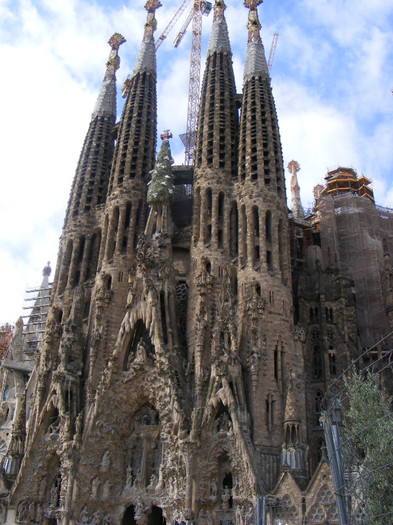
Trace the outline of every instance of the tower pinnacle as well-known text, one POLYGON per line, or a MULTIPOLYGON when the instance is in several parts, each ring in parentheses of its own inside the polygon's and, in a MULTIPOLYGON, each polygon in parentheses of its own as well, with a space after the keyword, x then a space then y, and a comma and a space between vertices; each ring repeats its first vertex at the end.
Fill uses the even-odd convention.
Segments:
POLYGON ((135 63, 135 65, 132 76, 135 76, 138 72, 147 71, 155 75, 156 71, 156 63, 154 42, 154 38, 153 34, 157 27, 157 22, 155 16, 155 11, 162 5, 159 0, 148 0, 144 7, 148 11, 142 43, 135 63))
POLYGON ((268 68, 264 50, 260 35, 261 24, 258 18, 257 6, 261 4, 263 0, 245 0, 244 5, 249 9, 248 24, 248 43, 246 61, 244 72, 244 82, 251 77, 262 74, 269 76, 268 68))
POLYGON ((293 216, 297 219, 304 219, 304 212, 300 196, 300 189, 297 177, 297 172, 300 171, 300 166, 297 161, 292 160, 288 165, 288 171, 292 174, 291 178, 290 183, 292 202, 292 210, 293 216))
POLYGON ((124 37, 119 33, 115 33, 107 43, 111 46, 111 50, 106 67, 106 71, 94 111, 92 116, 105 116, 112 115, 116 118, 116 85, 115 87, 116 78, 115 74, 120 66, 120 58, 118 55, 118 47, 126 41, 124 37))
POLYGON ((222 0, 216 0, 214 7, 214 18, 207 52, 208 56, 216 51, 221 51, 231 53, 230 45, 227 26, 224 15, 224 12, 226 8, 225 2, 222 0))

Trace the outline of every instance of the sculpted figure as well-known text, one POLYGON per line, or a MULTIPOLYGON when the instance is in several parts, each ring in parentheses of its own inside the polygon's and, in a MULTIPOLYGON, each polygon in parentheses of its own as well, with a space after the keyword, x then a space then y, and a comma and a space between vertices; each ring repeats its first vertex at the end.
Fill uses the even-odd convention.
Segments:
POLYGON ((212 498, 215 499, 216 499, 217 495, 217 483, 215 479, 216 478, 212 478, 211 480, 210 493, 212 498))
POLYGON ((32 522, 36 521, 35 520, 35 506, 34 502, 32 502, 29 504, 28 511, 28 520, 32 522))
POLYGON ((230 491, 227 486, 223 490, 221 498, 222 502, 222 507, 224 510, 228 510, 229 508, 230 491))
POLYGON ((108 471, 110 467, 110 453, 111 452, 107 451, 103 454, 101 465, 101 470, 104 471, 108 471))
POLYGON ((109 481, 105 481, 103 488, 102 495, 102 499, 108 499, 109 497, 110 490, 111 486, 109 481))
POLYGON ((135 362, 141 363, 145 362, 147 357, 146 352, 146 350, 142 339, 140 339, 137 345, 136 353, 135 358, 135 362))
POLYGON ((97 512, 93 513, 90 523, 90 525, 100 525, 101 520, 100 513, 99 511, 95 511, 97 512))
POLYGON ((79 523, 82 524, 87 524, 89 520, 88 513, 86 506, 84 506, 81 511, 79 517, 79 523))
POLYGON ((43 515, 42 508, 40 504, 37 504, 36 509, 35 521, 40 524, 42 520, 43 515))
POLYGON ((133 482, 132 469, 131 465, 130 464, 127 468, 126 475, 126 485, 127 487, 131 487, 133 482))
POLYGON ((93 498, 97 498, 98 496, 98 491, 100 483, 100 481, 98 477, 97 477, 92 480, 91 491, 91 495, 93 498))

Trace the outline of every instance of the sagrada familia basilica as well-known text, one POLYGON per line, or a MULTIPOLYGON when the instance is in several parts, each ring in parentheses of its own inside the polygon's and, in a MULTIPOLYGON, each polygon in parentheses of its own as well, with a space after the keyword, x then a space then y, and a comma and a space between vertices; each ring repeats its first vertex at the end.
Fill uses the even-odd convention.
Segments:
MULTIPOLYGON (((156 61, 154 35, 159 0, 147 0, 145 32, 130 80, 121 120, 116 123, 116 72, 119 67, 118 47, 126 40, 116 32, 109 41, 112 50, 79 160, 67 208, 49 306, 44 310, 46 326, 38 352, 23 336, 23 323, 18 321, 2 388, 0 443, 2 473, 0 491, 2 524, 124 524, 268 525, 339 524, 320 416, 323 398, 329 384, 367 347, 393 328, 393 213, 376 206, 368 178, 342 166, 326 174, 326 185, 315 188, 315 207, 306 217, 300 199, 296 161, 289 163, 292 199, 288 210, 279 128, 257 11, 260 0, 244 0, 249 16, 242 94, 235 87, 224 0, 216 0, 202 88, 193 166, 173 166, 168 133, 164 133, 156 155, 156 61)), ((50 268, 45 268, 42 290, 48 289, 50 268)))

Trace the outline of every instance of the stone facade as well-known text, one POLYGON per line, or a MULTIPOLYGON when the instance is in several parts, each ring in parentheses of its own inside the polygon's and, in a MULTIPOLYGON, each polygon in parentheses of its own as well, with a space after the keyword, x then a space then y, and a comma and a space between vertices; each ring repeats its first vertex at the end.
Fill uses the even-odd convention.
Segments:
MULTIPOLYGON (((242 98, 236 95, 224 2, 217 0, 202 90, 194 168, 173 167, 166 133, 156 163, 156 77, 154 40, 156 0, 148 0, 145 33, 132 76, 127 82, 127 98, 119 125, 115 125, 115 73, 119 66, 118 49, 125 39, 116 33, 109 42, 112 50, 75 176, 61 239, 50 312, 35 378, 34 403, 27 423, 23 395, 6 459, 20 453, 20 471, 12 478, 3 470, 5 523, 82 524, 143 524, 180 523, 249 525, 260 522, 265 513, 269 524, 338 523, 331 481, 319 419, 323 394, 331 381, 360 353, 352 278, 337 265, 325 265, 321 246, 320 216, 304 219, 296 179, 296 216, 288 219, 279 128, 258 21, 257 0, 245 0, 249 11, 249 32, 242 98)), ((392 274, 388 252, 383 261, 386 280, 392 274)), ((392 310, 390 291, 382 304, 387 316, 392 310)), ((299 167, 292 164, 293 177, 299 167)))

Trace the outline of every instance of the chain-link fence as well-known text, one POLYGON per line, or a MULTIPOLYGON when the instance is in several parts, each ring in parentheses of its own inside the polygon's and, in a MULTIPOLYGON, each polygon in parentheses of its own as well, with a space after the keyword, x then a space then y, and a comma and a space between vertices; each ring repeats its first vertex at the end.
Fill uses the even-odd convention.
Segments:
POLYGON ((323 425, 341 525, 392 525, 393 521, 393 421, 392 404, 393 382, 393 331, 362 354, 330 387, 324 399, 324 411, 321 419, 323 425))

